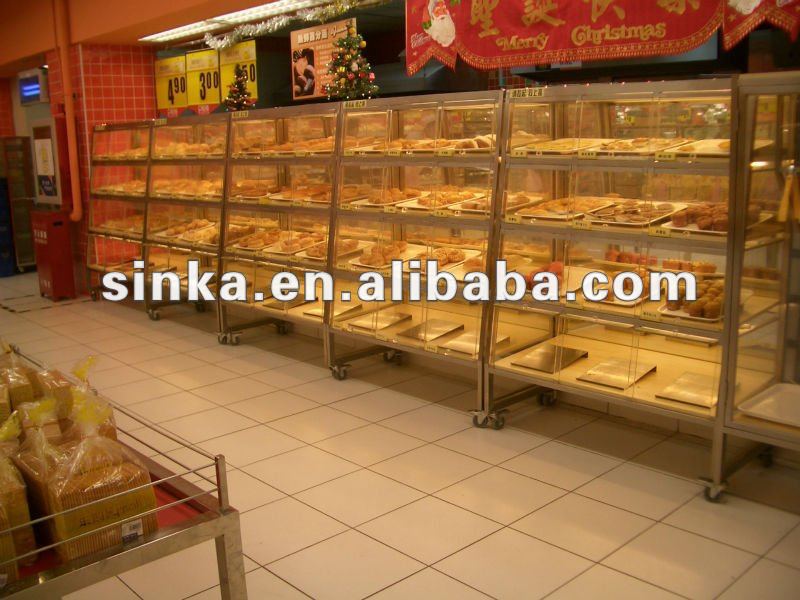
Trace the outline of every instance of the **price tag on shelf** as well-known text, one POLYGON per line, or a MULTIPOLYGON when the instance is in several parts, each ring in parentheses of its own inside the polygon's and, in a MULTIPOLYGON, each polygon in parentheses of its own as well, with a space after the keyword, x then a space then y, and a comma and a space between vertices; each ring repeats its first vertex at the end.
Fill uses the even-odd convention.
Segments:
POLYGON ((453 216, 453 214, 448 211, 444 209, 435 209, 433 212, 433 216, 440 217, 446 217, 453 216))
POLYGON ((596 159, 597 157, 597 153, 596 151, 584 150, 579 150, 577 154, 578 158, 587 159, 596 159))
POLYGON ((309 153, 306 151, 295 151, 294 154, 297 157, 303 157, 308 156, 309 153))
POLYGON ((672 161, 676 160, 676 153, 672 152, 657 152, 655 155, 655 160, 660 161, 672 161))
POLYGON ((162 126, 167 124, 167 119, 165 118, 157 118, 159 119, 154 119, 153 124, 155 126, 162 126))
POLYGON ((343 151, 343 155, 346 156, 353 156, 355 155, 355 151, 352 149, 346 149, 343 151))
POLYGON ((397 207, 395 206, 385 206, 383 210, 384 213, 397 213, 397 207))
POLYGON ((462 216, 462 212, 460 210, 454 209, 452 211, 452 216, 458 217, 462 216))
POLYGON ((434 152, 436 156, 450 157, 455 155, 455 152, 453 148, 446 148, 444 149, 438 149, 434 152))
POLYGON ((426 343, 424 346, 425 351, 430 352, 436 353, 438 348, 435 344, 431 343, 426 343))
POLYGON ((521 218, 520 216, 515 214, 510 214, 512 215, 506 215, 504 220, 508 223, 519 223, 521 222, 521 218))
POLYGON ((662 321, 662 314, 656 310, 650 309, 644 309, 642 313, 642 318, 653 321, 662 321))
POLYGON ((572 221, 572 227, 575 229, 588 230, 592 230, 592 222, 582 219, 577 219, 572 221))
POLYGON ((376 332, 375 336, 377 340, 384 341, 389 341, 389 337, 386 335, 382 333, 378 332, 376 332))
POLYGON ((245 110, 241 110, 243 111, 236 111, 231 113, 231 118, 234 119, 238 119, 247 118, 249 115, 249 111, 245 110))
POLYGON ((339 208, 342 210, 348 211, 352 211, 354 207, 350 204, 348 203, 344 203, 346 204, 341 204, 339 208))
POLYGON ((390 156, 400 156, 401 154, 401 150, 399 149, 391 149, 387 150, 387 155, 390 156))
POLYGON ((99 125, 95 125, 94 130, 97 131, 104 131, 107 127, 107 125, 105 124, 97 124, 99 125))
POLYGON ((528 152, 527 149, 521 148, 523 149, 512 149, 510 155, 512 156, 510 157, 521 158, 527 157, 528 152))
POLYGON ((352 100, 344 102, 344 107, 350 109, 355 109, 362 108, 366 107, 367 103, 368 102, 364 99, 360 100, 352 100))
POLYGON ((299 207, 303 206, 303 202, 299 200, 294 200, 289 204, 294 207, 299 207))
POLYGON ((648 229, 648 235, 656 237, 663 237, 667 238, 672 236, 672 230, 663 226, 650 226, 648 229))
POLYGON ((510 90, 510 94, 512 98, 542 97, 544 93, 544 87, 529 87, 527 88, 522 88, 514 89, 510 90))

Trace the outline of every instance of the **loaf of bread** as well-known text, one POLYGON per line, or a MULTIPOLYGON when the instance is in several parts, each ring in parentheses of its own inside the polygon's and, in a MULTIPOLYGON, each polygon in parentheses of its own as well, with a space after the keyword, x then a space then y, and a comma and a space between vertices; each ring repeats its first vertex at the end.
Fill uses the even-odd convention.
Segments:
MULTIPOLYGON (((9 458, 0 457, 0 512, 4 512, 8 521, 8 527, 15 527, 29 523, 31 519, 26 492, 26 487, 21 475, 9 458)), ((23 556, 36 550, 36 544, 32 526, 28 526, 17 529, 11 533, 16 556, 23 556)), ((36 554, 32 555, 20 560, 21 564, 26 565, 32 564, 36 558, 36 554)), ((0 531, 4 528, 0 525, 0 531)))

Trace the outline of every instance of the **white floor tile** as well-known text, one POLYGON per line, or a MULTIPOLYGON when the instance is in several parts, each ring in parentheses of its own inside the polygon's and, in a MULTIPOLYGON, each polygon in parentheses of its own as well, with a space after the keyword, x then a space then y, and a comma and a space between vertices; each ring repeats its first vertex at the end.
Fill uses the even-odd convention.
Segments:
POLYGON ((176 350, 166 345, 157 344, 153 343, 123 350, 109 352, 108 355, 127 364, 135 364, 167 357, 175 355, 176 350))
POLYGON ((317 443, 315 445, 332 453, 363 466, 369 466, 426 444, 420 440, 378 425, 369 425, 327 439, 317 443))
POLYGON ((423 407, 426 403, 406 394, 393 391, 387 388, 382 388, 332 403, 328 406, 369 421, 377 421, 389 418, 399 414, 423 407))
MULTIPOLYGON (((280 600, 307 600, 308 596, 299 591, 264 568, 258 568, 245 574, 246 578, 248 597, 255 600, 259 599, 280 600)), ((221 600, 221 595, 218 586, 191 597, 191 600, 221 600)))
POLYGON ((580 486, 620 464, 619 460, 556 442, 549 442, 502 464, 501 466, 516 472, 565 489, 571 490, 580 486))
POLYGON ((654 519, 661 519, 702 491, 702 486, 682 479, 631 464, 624 464, 578 489, 578 493, 602 502, 654 519))
POLYGON ((229 379, 208 385, 193 389, 193 393, 218 405, 229 406, 230 404, 265 394, 274 391, 275 388, 257 380, 247 377, 242 377, 238 376, 233 379, 229 379))
POLYGON ((254 346, 243 344, 238 346, 223 345, 211 346, 191 351, 186 354, 202 361, 213 364, 217 364, 220 362, 234 358, 241 358, 249 356, 255 356, 262 351, 254 346))
POLYGON ((287 435, 264 426, 257 426, 214 438, 201 444, 200 447, 213 454, 222 454, 231 465, 238 468, 303 446, 303 443, 287 435))
POLYGON ((315 599, 340 599, 363 598, 423 568, 421 564, 355 531, 351 530, 269 565, 271 570, 315 599))
POLYGON ((331 480, 359 469, 358 466, 314 447, 307 446, 260 461, 243 468, 244 471, 263 481, 287 494, 293 494, 331 480))
POLYGON ((108 388, 128 383, 150 379, 150 375, 130 366, 121 366, 95 372, 94 369, 89 375, 89 382, 97 389, 104 391, 108 388))
POLYGON ((494 467, 437 492, 436 496, 478 514, 502 523, 508 524, 551 502, 565 493, 563 490, 519 474, 494 467))
POLYGON ((119 404, 124 405, 128 405, 181 392, 180 388, 172 385, 159 379, 151 378, 143 380, 111 387, 105 388, 104 392, 110 399, 119 404))
POLYGON ((547 442, 547 438, 512 429, 494 430, 473 427, 436 441, 436 444, 490 463, 496 464, 510 459, 531 449, 547 442))
POLYGON ((429 565, 434 563, 499 529, 501 525, 435 498, 426 497, 362 525, 358 529, 392 547, 429 565))
POLYGON ((253 375, 268 369, 275 368, 295 362, 294 360, 269 352, 262 352, 257 354, 252 354, 245 356, 222 361, 217 365, 221 367, 241 375, 253 375))
POLYGON ((426 445, 371 466, 372 470, 410 486, 428 493, 433 493, 484 470, 489 468, 490 464, 432 445, 426 445))
MULTIPOLYGON (((176 449, 182 446, 178 442, 160 433, 154 429, 149 427, 142 427, 135 430, 126 430, 127 434, 120 429, 119 436, 119 440, 145 456, 153 456, 160 453, 165 453, 176 449)), ((115 419, 118 420, 120 413, 116 412, 115 419)))
POLYGON ((230 504, 242 513, 264 505, 284 497, 284 494, 259 480, 240 470, 228 470, 227 477, 230 504))
POLYGON ((257 425, 257 423, 238 414, 223 408, 216 408, 163 423, 162 426, 172 432, 188 440, 192 443, 198 443, 257 425))
POLYGON ((272 421, 319 407, 320 405, 312 401, 283 390, 279 390, 227 405, 229 409, 263 423, 272 421))
POLYGON ((309 489, 296 495, 297 499, 353 527, 380 516, 422 497, 422 493, 409 487, 367 470, 360 470, 309 489))
POLYGON ((430 405, 391 418, 379 423, 384 426, 430 442, 435 441, 463 430, 472 427, 471 417, 467 414, 457 412, 453 410, 435 405, 430 405))
POLYGON ((637 455, 665 439, 666 435, 602 419, 598 419, 568 433, 561 437, 559 441, 625 460, 637 455))
POLYGON ((569 582, 549 596, 547 600, 584 600, 592 598, 612 598, 616 600, 679 600, 680 596, 601 565, 596 565, 569 582))
POLYGON ((761 600, 785 600, 796 598, 800 592, 800 571, 766 559, 761 559, 720 596, 720 600, 751 600, 757 598, 761 600))
POLYGON ((528 600, 543 597, 591 566, 591 562, 526 535, 509 529, 504 529, 478 542, 437 564, 436 568, 453 577, 496 598, 528 600))
POLYGON ((657 524, 603 561, 605 565, 687 597, 700 600, 714 598, 732 583, 756 560, 756 556, 681 530, 665 525, 657 524))
POLYGON ((653 524, 653 520, 574 494, 568 494, 512 524, 513 528, 593 561, 601 560, 653 524))
POLYGON ((76 592, 64 596, 62 600, 105 600, 112 598, 115 600, 139 600, 139 597, 119 579, 115 576, 105 580, 76 592))
POLYGON ((146 346, 152 344, 148 340, 134 335, 118 335, 116 336, 97 340, 88 344, 94 351, 102 353, 112 352, 125 350, 131 348, 146 346))
POLYGON ((781 540, 766 556, 775 561, 800 569, 800 525, 781 540))
POLYGON ((189 369, 168 374, 161 377, 164 380, 183 389, 190 390, 216 383, 233 379, 238 376, 231 371, 212 365, 204 365, 189 369))
POLYGON ((486 600, 490 597, 469 587, 458 581, 431 568, 427 568, 391 586, 371 597, 371 600, 405 600, 413 598, 426 598, 440 600, 486 600))
POLYGON ((265 565, 345 531, 348 527, 292 498, 285 498, 247 512, 241 515, 241 528, 244 553, 260 564, 265 565))
POLYGON ((337 381, 330 378, 327 378, 309 382, 289 388, 291 392, 321 404, 327 404, 353 396, 375 390, 378 386, 352 377, 342 381, 337 381))
POLYGON ((660 443, 633 459, 633 462, 659 470, 691 479, 695 479, 708 476, 710 471, 710 447, 706 444, 693 439, 689 439, 679 436, 675 436, 660 443))
POLYGON ((699 496, 694 498, 665 519, 665 523, 705 536, 760 555, 765 553, 800 522, 800 516, 725 494, 719 503, 712 503, 699 496))
POLYGON ((217 405, 186 391, 140 402, 129 407, 132 411, 155 423, 162 423, 166 421, 212 409, 217 405))
POLYGON ((557 438, 596 419, 596 417, 574 410, 558 406, 553 407, 541 408, 526 414, 512 415, 508 422, 509 426, 540 435, 552 438, 557 438))
POLYGON ((53 350, 41 351, 35 354, 36 358, 44 364, 52 364, 55 362, 68 362, 70 361, 74 363, 89 357, 94 354, 93 349, 86 345, 81 344, 77 344, 66 347, 53 350))
POLYGON ((401 392, 429 402, 438 402, 447 398, 464 393, 473 388, 474 386, 463 381, 438 375, 430 374, 425 375, 394 384, 389 388, 395 391, 401 392))
POLYGON ((256 379, 262 381, 276 388, 282 389, 297 386, 306 383, 330 377, 330 370, 326 368, 302 362, 294 362, 283 366, 259 372, 252 376, 256 379))
POLYGON ((314 443, 322 440, 368 424, 367 421, 324 406, 315 409, 303 412, 270 422, 270 426, 278 430, 282 431, 307 443, 314 443))

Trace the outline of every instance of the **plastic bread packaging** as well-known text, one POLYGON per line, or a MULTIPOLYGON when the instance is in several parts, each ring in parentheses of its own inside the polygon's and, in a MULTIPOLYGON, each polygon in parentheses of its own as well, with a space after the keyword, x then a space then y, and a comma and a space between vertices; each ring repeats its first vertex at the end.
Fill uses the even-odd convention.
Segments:
POLYGON ((99 425, 98 431, 101 436, 114 440, 118 440, 116 425, 111 407, 106 400, 97 395, 88 383, 88 375, 95 362, 95 357, 91 356, 74 367, 73 373, 79 382, 77 386, 72 386, 70 390, 70 398, 69 411, 65 414, 66 405, 60 405, 59 414, 62 431, 65 435, 65 439, 78 440, 84 436, 85 428, 80 425, 80 417, 82 413, 100 414, 104 415, 104 419, 99 425))
MULTIPOLYGON (((16 557, 14 541, 10 534, 4 534, 0 533, 0 594, 7 585, 16 581, 18 577, 17 562, 12 560, 16 557), (8 561, 13 561, 5 564, 8 561)), ((2 504, 0 504, 0 532, 4 531, 11 526, 10 521, 2 504)))
POLYGON ((59 370, 49 369, 44 369, 35 373, 35 379, 42 396, 48 396, 54 398, 57 404, 59 421, 68 419, 72 409, 72 385, 59 370))
MULTIPOLYGON (((4 353, 2 360, 3 369, 4 373, 2 379, 13 378, 17 390, 10 392, 13 405, 23 402, 30 401, 34 398, 41 396, 42 392, 36 379, 36 370, 27 364, 14 352, 9 349, 9 352, 4 353), (29 390, 24 383, 25 381, 30 386, 29 390), (28 399, 27 393, 32 396, 28 399), (19 398, 14 397, 19 394, 19 398)), ((4 350, 9 347, 6 345, 3 348, 4 350)))
POLYGON ((5 383, 0 382, 0 422, 4 421, 10 416, 11 412, 11 406, 10 399, 7 386, 6 387, 5 383))
POLYGON ((25 439, 30 431, 34 429, 40 430, 48 442, 57 444, 62 441, 62 434, 58 415, 57 402, 55 398, 47 397, 35 402, 20 404, 17 408, 22 431, 22 439, 25 439))
MULTIPOLYGON (((18 440, 21 430, 16 412, 0 426, 0 512, 4 512, 7 522, 5 527, 0 523, 0 532, 7 528, 20 526, 30 522, 30 513, 24 480, 12 461, 10 456, 18 450, 18 440)), ((32 526, 28 525, 15 530, 10 535, 16 556, 22 556, 33 553, 18 562, 23 565, 31 565, 36 559, 36 543, 32 526)), ((3 556, 2 543, 0 539, 0 557, 3 556)), ((0 566, 0 573, 4 572, 0 566)))
MULTIPOLYGON (((34 401, 34 389, 25 372, 21 367, 13 364, 0 372, 0 380, 6 385, 8 392, 12 410, 16 410, 18 405, 34 401)), ((14 357, 12 354, 12 361, 14 357)))
POLYGON ((156 500, 148 471, 133 454, 115 440, 100 435, 100 428, 112 418, 109 404, 94 401, 76 402, 73 412, 74 427, 80 430, 80 439, 68 441, 61 446, 62 454, 49 464, 43 484, 47 509, 53 515, 52 530, 55 540, 62 543, 56 547, 58 555, 65 561, 89 555, 154 532, 158 528, 155 514, 141 515, 156 508, 156 500), (65 541, 113 524, 114 525, 72 541, 65 541), (58 514, 73 508, 78 509, 62 514, 58 514))

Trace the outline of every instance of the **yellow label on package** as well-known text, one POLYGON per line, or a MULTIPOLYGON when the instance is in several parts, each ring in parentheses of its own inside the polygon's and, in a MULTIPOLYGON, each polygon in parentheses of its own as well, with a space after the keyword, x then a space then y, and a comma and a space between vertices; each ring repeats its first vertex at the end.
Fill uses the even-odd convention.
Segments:
POLYGON ((185 108, 188 104, 186 69, 186 58, 184 55, 154 61, 157 108, 163 110, 185 108))
POLYGON ((219 68, 221 79, 222 89, 226 90, 235 82, 235 68, 238 65, 244 68, 248 78, 247 85, 247 89, 250 93, 251 100, 258 100, 256 44, 255 40, 248 40, 237 44, 229 48, 220 50, 219 55, 219 68))
POLYGON ((186 57, 187 86, 188 106, 201 106, 218 105, 220 101, 220 87, 219 56, 216 50, 211 49, 187 53, 186 57))

